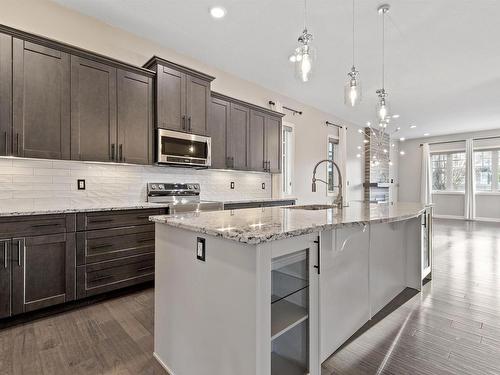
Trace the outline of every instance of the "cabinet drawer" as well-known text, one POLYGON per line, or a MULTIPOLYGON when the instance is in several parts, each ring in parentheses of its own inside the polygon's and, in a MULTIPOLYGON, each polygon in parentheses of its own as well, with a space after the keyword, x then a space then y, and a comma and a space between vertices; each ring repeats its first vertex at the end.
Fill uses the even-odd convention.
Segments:
POLYGON ((113 211, 86 213, 79 213, 77 216, 77 231, 99 229, 120 227, 142 225, 150 223, 148 219, 150 215, 159 215, 167 213, 165 208, 154 209, 134 210, 113 211))
POLYGON ((118 258, 154 252, 155 238, 155 227, 153 223, 144 225, 131 227, 116 228, 96 230, 77 233, 77 263, 78 265, 95 263, 118 258))
POLYGON ((154 253, 144 254, 145 255, 133 256, 119 259, 86 265, 77 266, 77 298, 82 298, 118 289, 152 280, 154 279, 154 253))
POLYGON ((25 216, 2 218, 0 220, 0 238, 26 236, 33 236, 71 232, 75 230, 75 214, 69 214, 67 215, 47 215, 25 216))

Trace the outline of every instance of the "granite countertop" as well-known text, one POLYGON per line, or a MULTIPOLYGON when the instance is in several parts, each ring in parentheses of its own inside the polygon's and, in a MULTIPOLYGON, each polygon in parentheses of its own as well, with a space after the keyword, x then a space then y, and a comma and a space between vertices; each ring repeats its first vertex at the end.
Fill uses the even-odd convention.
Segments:
POLYGON ((225 204, 234 204, 243 203, 266 202, 287 201, 295 201, 298 199, 294 197, 289 197, 287 198, 259 198, 261 199, 255 198, 249 199, 229 200, 223 200, 222 203, 225 204))
POLYGON ((113 205, 109 204, 105 205, 79 205, 58 207, 30 209, 21 209, 17 210, 13 209, 2 209, 0 206, 0 217, 19 216, 39 215, 56 214, 66 214, 84 212, 114 211, 124 210, 139 209, 161 208, 168 207, 168 204, 141 202, 136 203, 118 204, 113 205))
POLYGON ((419 203, 409 203, 379 204, 354 202, 342 210, 334 209, 319 210, 315 211, 280 207, 258 208, 229 211, 222 211, 152 216, 151 221, 210 235, 249 244, 257 244, 292 237, 343 226, 400 221, 416 217, 423 213, 425 206, 419 203))

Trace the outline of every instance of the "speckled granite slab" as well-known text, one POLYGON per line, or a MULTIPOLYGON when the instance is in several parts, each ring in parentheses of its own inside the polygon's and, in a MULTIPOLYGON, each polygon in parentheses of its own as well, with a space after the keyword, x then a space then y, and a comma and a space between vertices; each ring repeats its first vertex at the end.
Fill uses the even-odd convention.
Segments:
POLYGON ((425 206, 419 203, 372 204, 356 202, 341 210, 331 209, 314 211, 279 207, 244 209, 246 210, 206 212, 172 215, 151 216, 151 221, 240 242, 254 244, 298 236, 322 230, 326 230, 341 226, 400 221, 420 216, 425 211, 425 206))
POLYGON ((116 211, 121 210, 140 209, 161 208, 168 207, 168 204, 163 204, 143 202, 137 203, 95 206, 83 206, 79 205, 62 207, 56 207, 44 209, 28 209, 12 210, 11 208, 7 209, 3 209, 0 206, 0 217, 19 216, 41 215, 52 214, 66 214, 82 212, 116 211))
POLYGON ((229 204, 248 203, 271 202, 290 201, 297 201, 297 198, 293 197, 289 197, 291 198, 264 198, 256 199, 258 198, 253 199, 249 199, 231 200, 227 200, 221 201, 225 204, 229 204))

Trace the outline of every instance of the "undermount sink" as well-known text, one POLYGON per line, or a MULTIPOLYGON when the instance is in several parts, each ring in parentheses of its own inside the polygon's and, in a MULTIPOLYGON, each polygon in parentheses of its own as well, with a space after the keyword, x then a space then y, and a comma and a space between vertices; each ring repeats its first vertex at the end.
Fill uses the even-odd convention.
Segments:
POLYGON ((334 205, 315 204, 311 204, 313 205, 305 205, 291 206, 283 207, 283 208, 287 209, 291 209, 310 210, 320 210, 333 209, 338 207, 334 205))

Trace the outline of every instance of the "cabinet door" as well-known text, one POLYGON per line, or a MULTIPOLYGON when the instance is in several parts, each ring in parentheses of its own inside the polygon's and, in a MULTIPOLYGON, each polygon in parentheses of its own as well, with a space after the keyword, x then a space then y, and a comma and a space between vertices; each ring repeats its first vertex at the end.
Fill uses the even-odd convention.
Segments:
POLYGON ((281 170, 281 141, 282 123, 280 118, 271 116, 267 116, 265 133, 266 155, 265 159, 268 163, 267 168, 269 172, 274 173, 279 173, 281 170))
POLYGON ((64 233, 60 234, 14 239, 12 243, 13 261, 12 281, 13 285, 12 301, 13 314, 18 314, 70 301, 75 298, 75 275, 76 271, 75 262, 75 233, 64 233))
POLYGON ((13 146, 15 155, 27 157, 57 159, 70 159, 70 60, 69 55, 60 51, 18 39, 13 39, 13 113, 14 133, 13 146))
POLYGON ((7 317, 11 315, 11 263, 10 259, 11 249, 11 239, 2 239, 0 242, 0 257, 1 261, 0 266, 0 318, 7 317))
POLYGON ((4 34, 0 34, 0 156, 11 155, 12 133, 12 53, 12 38, 9 36, 4 34))
POLYGON ((118 70, 117 81, 118 139, 119 144, 118 151, 118 160, 122 162, 141 164, 150 164, 152 161, 152 78, 122 70, 118 70))
POLYGON ((189 76, 186 76, 187 94, 187 131, 197 134, 201 134, 203 135, 207 133, 208 113, 210 94, 210 82, 197 78, 189 76))
POLYGON ((253 110, 252 110, 250 114, 249 146, 249 169, 257 171, 261 171, 265 170, 264 161, 264 135, 266 123, 266 115, 263 113, 253 110))
POLYGON ((247 169, 248 165, 247 159, 248 155, 248 142, 250 110, 243 106, 237 104, 231 103, 230 124, 227 134, 228 136, 227 143, 228 167, 236 169, 247 169))
POLYGON ((208 134, 211 138, 212 154, 211 152, 212 163, 211 168, 226 168, 226 132, 229 126, 230 116, 230 103, 220 99, 212 98, 211 103, 211 107, 209 113, 208 130, 208 134))
POLYGON ((114 161, 116 153, 116 69, 106 65, 71 55, 71 158, 75 160, 98 161, 114 161))
POLYGON ((167 67, 159 65, 157 73, 157 122, 157 127, 171 130, 184 131, 186 127, 186 83, 185 85, 186 78, 185 74, 167 67))

